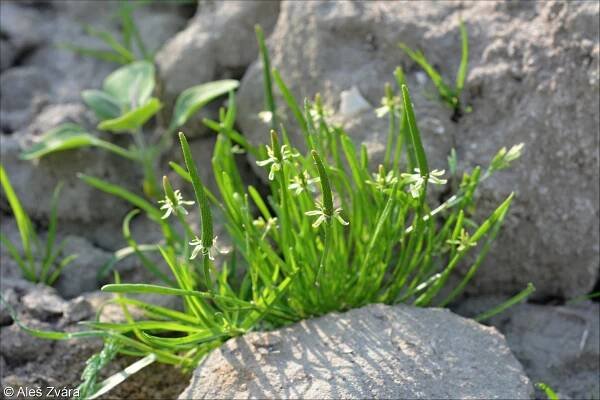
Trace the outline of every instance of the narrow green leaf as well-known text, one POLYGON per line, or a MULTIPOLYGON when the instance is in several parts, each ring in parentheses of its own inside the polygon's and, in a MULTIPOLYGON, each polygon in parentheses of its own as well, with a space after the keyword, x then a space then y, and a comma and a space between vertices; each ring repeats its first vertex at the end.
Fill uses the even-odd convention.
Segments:
POLYGON ((197 326, 188 325, 176 322, 168 321, 150 321, 138 320, 129 323, 92 322, 83 322, 81 323, 94 329, 111 330, 123 333, 129 332, 136 329, 145 330, 160 330, 195 333, 200 332, 210 332, 207 329, 197 326))
POLYGON ((57 224, 57 214, 58 202, 62 185, 60 182, 56 187, 53 193, 51 204, 51 209, 45 251, 40 278, 41 282, 46 282, 46 278, 48 270, 53 262, 53 250, 56 236, 57 224))
POLYGON ((71 254, 63 259, 56 268, 47 280, 47 284, 51 286, 53 285, 60 276, 60 275, 65 268, 78 258, 79 254, 71 254))
POLYGON ((201 109, 205 105, 216 98, 229 92, 236 89, 240 84, 237 80, 228 79, 210 82, 192 87, 187 89, 180 94, 177 99, 175 105, 171 122, 168 130, 173 131, 186 123, 188 119, 201 109))
POLYGON ((37 239, 33 226, 29 217, 23 208, 20 201, 13 188, 6 172, 2 164, 0 164, 0 183, 3 189, 17 223, 17 225, 21 239, 22 245, 26 256, 31 262, 33 259, 32 248, 37 239))
POLYGON ((119 43, 117 39, 108 31, 100 30, 88 25, 86 28, 86 33, 99 39, 102 41, 116 53, 120 55, 129 62, 135 61, 135 55, 125 47, 119 43))
POLYGON ((9 238, 0 232, 0 243, 6 248, 10 255, 13 259, 18 265, 22 272, 25 278, 30 281, 36 281, 35 272, 30 269, 25 261, 21 256, 15 245, 8 239, 9 238))
POLYGON ((130 224, 132 219, 139 214, 139 209, 134 209, 127 214, 123 220, 122 229, 123 236, 128 245, 131 247, 144 267, 156 277, 166 284, 171 285, 176 284, 172 280, 157 267, 156 264, 146 257, 143 251, 141 251, 137 242, 133 237, 131 233, 130 224))
POLYGON ((290 90, 285 84, 279 73, 277 69, 273 69, 272 72, 274 80, 282 94, 282 95, 288 106, 294 115, 302 130, 306 135, 308 132, 308 128, 306 120, 304 118, 302 111, 290 90))
POLYGON ((99 278, 104 278, 117 263, 129 256, 136 254, 136 251, 143 252, 159 252, 159 246, 152 244, 139 244, 136 249, 130 246, 124 247, 114 252, 110 260, 105 263, 97 274, 99 278))
POLYGON ((149 293, 163 295, 188 296, 201 298, 202 299, 216 299, 229 302, 233 304, 237 304, 245 306, 252 306, 252 304, 246 301, 233 297, 223 296, 212 293, 174 288, 156 285, 146 284, 109 284, 104 286, 100 289, 105 292, 116 293, 149 293))
POLYGON ((474 320, 479 322, 484 321, 502 312, 512 306, 520 302, 536 290, 532 283, 528 283, 527 287, 522 291, 501 304, 475 317, 474 320))
POLYGON ((186 138, 184 134, 180 132, 179 136, 185 163, 192 182, 197 202, 200 209, 202 229, 202 237, 201 239, 204 247, 208 249, 212 247, 213 235, 213 231, 212 216, 207 198, 194 161, 186 138))
POLYGON ((72 52, 80 55, 94 58, 100 60, 108 62, 112 62, 120 64, 126 64, 131 63, 129 59, 113 51, 108 50, 104 50, 80 46, 76 46, 68 43, 60 43, 57 47, 68 50, 72 52))
POLYGON ((425 176, 429 174, 429 169, 425 152, 421 141, 421 137, 417 125, 412 103, 407 86, 403 84, 402 89, 405 116, 407 119, 412 145, 421 175, 425 176))
POLYGON ((100 389, 89 398, 89 400, 95 399, 107 393, 115 387, 124 381, 132 375, 138 372, 142 369, 148 366, 157 360, 157 355, 152 353, 137 361, 118 373, 115 374, 103 381, 100 385, 100 389))
POLYGON ((311 153, 318 171, 322 190, 323 202, 324 209, 327 216, 332 217, 334 213, 333 206, 333 202, 331 189, 328 176, 322 161, 315 149, 311 153))
POLYGON ((265 107, 272 114, 271 123, 271 129, 277 129, 277 113, 275 101, 273 93, 271 78, 271 70, 268 50, 265 42, 264 33, 261 26, 257 24, 255 27, 255 31, 261 57, 263 72, 263 80, 265 100, 265 107))
POLYGON ((139 2, 119 2, 119 12, 120 20, 123 31, 123 37, 127 47, 132 49, 131 39, 135 40, 137 47, 146 61, 152 61, 152 54, 148 51, 133 17, 134 6, 139 5, 143 5, 144 1, 139 2))
POLYGON ((544 392, 549 400, 559 400, 559 398, 557 394, 551 387, 546 384, 542 382, 539 382, 535 384, 536 387, 544 391, 544 392))
POLYGON ((461 60, 459 68, 456 79, 456 93, 458 97, 463 89, 466 78, 468 65, 469 52, 468 33, 465 25, 462 19, 460 23, 461 43, 462 47, 461 56, 461 60))
POLYGON ((436 69, 429 63, 424 55, 419 51, 414 51, 404 44, 400 42, 399 47, 407 54, 416 62, 420 65, 430 78, 438 90, 442 98, 447 101, 450 101, 454 94, 452 90, 447 86, 442 77, 436 69))
POLYGON ((160 221, 162 214, 159 209, 155 207, 147 201, 139 196, 132 193, 118 185, 112 184, 94 177, 79 173, 78 177, 88 184, 98 189, 121 198, 127 201, 133 205, 145 211, 147 214, 155 219, 160 221))

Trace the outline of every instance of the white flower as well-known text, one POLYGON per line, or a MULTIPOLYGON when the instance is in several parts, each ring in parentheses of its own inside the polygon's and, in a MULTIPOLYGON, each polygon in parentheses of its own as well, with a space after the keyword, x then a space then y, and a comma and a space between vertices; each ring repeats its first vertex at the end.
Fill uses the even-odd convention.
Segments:
POLYGON ((271 122, 273 118, 273 113, 270 111, 262 111, 258 113, 258 116, 260 120, 267 124, 271 123, 271 122))
POLYGON ((507 151, 506 147, 502 147, 494 157, 490 165, 489 170, 492 171, 496 171, 504 169, 509 167, 511 162, 517 159, 521 156, 524 143, 521 143, 513 146, 507 151))
POLYGON ((323 106, 324 105, 311 104, 309 108, 309 114, 314 124, 317 125, 322 122, 327 123, 330 118, 333 114, 333 110, 330 108, 323 106))
POLYGON ((460 237, 458 239, 452 240, 450 239, 445 242, 448 244, 453 245, 457 245, 457 252, 461 252, 469 248, 469 247, 473 247, 477 245, 477 242, 471 242, 470 236, 467 231, 463 228, 460 233, 460 237))
POLYGON ((314 178, 310 178, 310 176, 307 171, 303 171, 302 175, 295 176, 289 181, 293 182, 289 184, 288 187, 289 190, 293 190, 295 195, 299 195, 306 189, 313 191, 315 190, 314 184, 321 181, 319 177, 314 178))
POLYGON ((212 245, 208 248, 204 246, 201 240, 197 236, 188 244, 195 246, 192 252, 190 259, 191 260, 195 259, 200 252, 203 256, 207 256, 212 261, 214 261, 214 252, 216 251, 221 254, 226 254, 230 251, 221 249, 217 246, 217 236, 213 237, 212 245))
POLYGON ((268 218, 268 219, 265 223, 265 221, 263 217, 259 217, 258 219, 253 220, 253 225, 259 229, 264 229, 264 231, 261 237, 261 240, 265 240, 264 239, 271 229, 276 229, 277 227, 277 223, 278 219, 275 217, 268 218))
POLYGON ((373 180, 366 181, 366 183, 373 186, 380 191, 384 191, 389 188, 393 186, 399 179, 394 175, 394 171, 389 171, 386 175, 382 166, 380 166, 378 173, 373 173, 373 180))
POLYGON ((237 144, 236 144, 232 146, 230 150, 232 154, 244 154, 247 152, 242 147, 237 144))
POLYGON ((162 210, 166 210, 165 214, 162 216, 162 220, 168 218, 172 213, 176 215, 178 212, 187 215, 188 213, 184 206, 187 205, 193 205, 195 201, 187 201, 183 200, 180 190, 174 190, 175 200, 175 204, 167 195, 164 200, 159 200, 158 203, 163 205, 159 208, 162 210))
POLYGON ((392 99, 388 99, 388 97, 382 97, 381 102, 382 106, 376 109, 375 111, 377 118, 381 118, 387 114, 392 110, 396 111, 399 110, 401 102, 400 98, 398 96, 394 96, 392 99))
POLYGON ((390 99, 386 97, 381 97, 381 107, 375 109, 375 115, 377 115, 377 118, 381 118, 388 113, 393 110, 397 113, 400 108, 401 101, 399 96, 395 96, 390 99))
POLYGON ((337 208, 333 211, 333 215, 328 215, 325 210, 322 204, 318 202, 316 202, 317 209, 305 212, 305 215, 312 216, 319 216, 312 225, 313 228, 317 228, 324 222, 331 219, 332 217, 336 219, 340 223, 345 226, 350 223, 346 221, 340 215, 342 208, 337 208))
MULTIPOLYGON (((422 176, 420 172, 419 168, 414 168, 415 173, 413 174, 402 173, 401 177, 407 180, 406 182, 410 184, 409 186, 409 190, 413 198, 419 198, 419 193, 425 181, 426 176, 422 176)), ((445 174, 445 170, 441 170, 437 170, 430 171, 428 177, 428 182, 434 184, 442 185, 447 183, 447 179, 441 179, 439 178, 445 174)))
POLYGON ((269 180, 273 180, 275 176, 275 173, 282 169, 282 162, 287 162, 290 158, 301 156, 297 153, 294 153, 286 148, 289 146, 285 145, 281 146, 281 160, 278 159, 275 154, 273 149, 268 145, 266 145, 268 158, 264 160, 256 161, 257 166, 265 166, 271 164, 269 175, 269 180))

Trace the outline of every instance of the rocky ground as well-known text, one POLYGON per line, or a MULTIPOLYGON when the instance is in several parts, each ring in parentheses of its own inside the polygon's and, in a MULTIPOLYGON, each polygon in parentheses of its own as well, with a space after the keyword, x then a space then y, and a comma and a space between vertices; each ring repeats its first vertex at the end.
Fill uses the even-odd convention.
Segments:
MULTIPOLYGON (((306 322, 270 334, 255 334, 232 341, 209 357, 190 379, 173 369, 157 366, 146 369, 110 395, 123 398, 175 398, 189 385, 182 396, 295 396, 326 393, 331 397, 413 396, 438 397, 459 391, 466 397, 528 397, 534 382, 544 381, 564 398, 600 398, 599 304, 587 301, 565 303, 599 288, 599 134, 600 36, 598 2, 392 2, 202 1, 197 5, 153 4, 136 10, 143 36, 155 55, 166 107, 183 88, 215 79, 240 78, 238 128, 254 143, 265 143, 267 128, 256 114, 263 109, 261 69, 254 37, 254 24, 260 23, 265 30, 272 61, 298 99, 320 92, 334 116, 354 138, 365 143, 374 162, 382 158, 388 122, 374 115, 395 67, 402 64, 412 91, 424 141, 433 167, 444 168, 451 147, 456 149, 460 169, 486 163, 499 147, 525 142, 525 152, 517 166, 484 183, 479 201, 484 214, 512 190, 517 197, 502 234, 465 298, 453 306, 454 313, 472 317, 533 282, 537 289, 529 304, 519 305, 487 322, 496 329, 480 326, 445 311, 376 306, 306 322), (458 118, 431 95, 434 90, 419 67, 396 47, 399 40, 424 52, 445 77, 452 79, 460 61, 459 21, 463 19, 470 34, 470 61, 464 97, 473 110, 458 118), (465 382, 461 373, 472 368, 478 371, 480 381, 465 382), (482 349, 475 351, 462 341, 467 336, 482 349), (505 374, 493 374, 495 365, 501 365, 505 374), (398 379, 412 384, 399 389, 398 379), (326 373, 334 366, 344 373, 326 373), (367 375, 374 387, 360 380, 367 375), (309 342, 316 351, 303 351, 309 342)), ((75 178, 76 171, 99 176, 137 191, 139 178, 124 161, 97 149, 60 153, 33 163, 20 160, 17 155, 32 139, 62 122, 77 122, 93 130, 93 118, 80 101, 80 90, 98 87, 116 65, 83 57, 60 48, 61 43, 97 45, 83 34, 82 24, 93 23, 114 31, 115 2, 78 1, 36 2, 0 2, 0 158, 25 206, 43 237, 49 214, 49 194, 60 180, 65 184, 59 209, 60 237, 69 239, 66 251, 81 255, 53 290, 24 282, 3 248, 0 252, 1 293, 28 325, 44 328, 75 330, 78 322, 95 314, 104 298, 95 290, 111 277, 99 277, 97 272, 123 243, 119 227, 128 205, 112 197, 101 194, 75 178)), ((34 339, 18 330, 4 305, 0 310, 0 373, 3 385, 76 385, 86 358, 99 349, 99 342, 51 342, 34 339)), ((196 159, 204 163, 203 178, 210 179, 210 153, 215 140, 196 119, 185 126, 196 159)), ((1 232, 19 241, 4 197, 0 196, 1 232)), ((158 236, 140 217, 133 224, 133 235, 145 243, 158 236)), ((125 280, 147 280, 133 260, 118 265, 125 280)), ((298 137, 290 116, 282 115, 293 141, 298 137)), ((254 182, 261 177, 245 167, 254 182)), ((202 112, 214 116, 215 106, 202 112)))

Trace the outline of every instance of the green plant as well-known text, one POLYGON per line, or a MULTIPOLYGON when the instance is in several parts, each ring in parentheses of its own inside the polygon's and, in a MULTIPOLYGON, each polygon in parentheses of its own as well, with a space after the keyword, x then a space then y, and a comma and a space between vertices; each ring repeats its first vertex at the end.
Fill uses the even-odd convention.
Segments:
MULTIPOLYGON (((228 339, 251 330, 275 327, 332 311, 342 311, 372 303, 406 303, 418 306, 444 306, 457 297, 480 267, 507 214, 514 195, 510 194, 481 224, 474 221, 475 191, 480 182, 506 167, 520 155, 521 145, 499 151, 483 175, 480 166, 463 175, 456 193, 441 204, 430 205, 427 197, 430 185, 445 185, 444 171, 430 170, 408 90, 400 70, 396 70, 400 101, 391 101, 390 137, 392 151, 373 173, 365 146, 358 149, 342 128, 331 124, 319 96, 301 109, 277 70, 267 71, 293 114, 305 140, 305 151, 293 147, 285 129, 270 131, 270 144, 256 148, 233 128, 237 110, 234 95, 230 91, 227 109, 220 109, 219 121, 203 120, 206 125, 218 133, 212 164, 219 197, 210 191, 201 180, 184 134, 179 135, 185 166, 171 162, 172 169, 192 185, 201 231, 195 232, 187 214, 191 203, 163 177, 164 198, 157 206, 113 184, 95 178, 83 177, 95 187, 129 201, 160 225, 165 239, 157 244, 137 244, 128 226, 139 210, 129 212, 123 223, 123 234, 129 246, 121 250, 115 262, 131 253, 139 256, 141 263, 161 280, 161 284, 121 283, 117 275, 115 282, 101 289, 116 295, 111 302, 121 305, 126 321, 121 323, 94 321, 85 323, 91 330, 77 333, 78 337, 97 336, 116 341, 119 353, 141 357, 189 369, 197 365, 207 353, 228 339), (244 185, 235 157, 240 148, 254 156, 268 174, 268 195, 265 199, 257 188, 244 185), (219 265, 215 262, 219 249, 213 227, 213 212, 218 212, 225 221, 232 249, 219 265), (181 297, 183 310, 169 309, 127 296, 142 293, 181 297), (467 254, 477 249, 477 255, 470 260, 460 282, 448 292, 440 292, 467 254), (158 251, 171 272, 167 276, 146 253, 158 251), (143 310, 146 319, 134 320, 129 308, 143 310)), ((67 339, 75 334, 27 330, 31 333, 44 338, 67 339)), ((394 98, 390 86, 385 96, 394 98)), ((265 91, 272 91, 272 85, 265 85, 265 91)), ((269 109, 276 111, 273 99, 269 109)), ((261 53, 267 48, 261 43, 261 53)))
MULTIPOLYGON (((481 263, 500 227, 513 198, 512 194, 480 225, 471 220, 475 189, 480 181, 480 168, 464 176, 459 192, 435 209, 429 207, 425 198, 430 183, 443 184, 442 171, 429 170, 406 86, 402 86, 404 112, 418 170, 404 173, 379 167, 377 173, 370 175, 366 153, 356 154, 354 144, 341 128, 331 126, 324 120, 322 133, 312 130, 315 121, 304 121, 310 131, 306 133, 308 152, 303 154, 291 147, 285 133, 281 138, 273 131, 263 159, 257 162, 270 170, 270 197, 264 200, 255 187, 244 188, 232 151, 235 136, 230 123, 235 104, 221 114, 220 132, 212 161, 222 203, 201 183, 184 135, 179 134, 186 167, 177 166, 175 170, 192 183, 202 228, 201 234, 194 233, 186 219, 185 202, 171 186, 168 179, 163 180, 165 199, 162 204, 183 228, 180 235, 160 209, 123 191, 116 194, 129 199, 160 223, 166 238, 158 249, 173 275, 162 285, 116 283, 104 286, 103 291, 117 293, 113 301, 123 306, 126 323, 89 322, 89 326, 119 340, 121 353, 142 356, 154 354, 158 361, 190 368, 197 364, 207 352, 229 338, 260 327, 277 326, 334 310, 345 310, 374 302, 396 303, 403 302, 420 306, 445 305, 460 293, 481 263), (218 270, 214 262, 217 238, 213 235, 211 201, 223 216, 235 250, 218 270), (447 295, 440 297, 440 290, 465 255, 479 244, 480 251, 461 282, 447 295), (184 302, 183 313, 125 297, 136 293, 181 296, 184 302), (127 307, 138 307, 145 311, 148 319, 134 321, 127 307), (235 270, 242 267, 246 272, 241 282, 235 280, 235 270)), ((139 247, 127 230, 132 213, 124 221, 124 234, 133 247, 139 247)), ((146 257, 144 265, 153 263, 146 257)))
POLYGON ((84 30, 88 35, 97 39, 104 44, 105 48, 97 48, 81 46, 68 43, 63 43, 59 46, 81 55, 95 58, 100 60, 122 64, 128 64, 137 60, 153 61, 153 53, 148 50, 133 17, 133 13, 136 7, 146 4, 149 0, 135 1, 137 2, 120 0, 118 3, 118 11, 111 19, 117 19, 121 32, 121 39, 120 41, 109 31, 97 28, 90 25, 84 25, 84 30))
POLYGON ((468 33, 463 21, 460 22, 461 44, 461 60, 456 77, 455 84, 453 85, 446 83, 441 75, 429 62, 422 52, 413 50, 404 43, 400 43, 399 46, 407 55, 422 67, 434 84, 438 91, 440 100, 454 111, 452 118, 455 121, 461 117, 464 111, 470 112, 469 106, 463 110, 460 100, 461 94, 463 90, 467 74, 469 53, 468 33))
POLYGON ((539 389, 542 390, 546 395, 548 400, 559 400, 559 398, 555 391, 549 386, 543 382, 539 382, 534 385, 539 389))
POLYGON ((39 141, 21 154, 22 158, 28 160, 41 157, 55 152, 90 146, 103 148, 140 165, 144 175, 143 188, 148 197, 157 197, 159 190, 159 183, 156 177, 156 165, 160 155, 171 146, 173 133, 206 104, 216 98, 236 88, 239 82, 233 80, 224 80, 211 82, 188 88, 179 95, 176 101, 169 125, 156 127, 150 141, 144 129, 145 124, 158 113, 162 106, 160 100, 152 95, 156 86, 154 65, 147 61, 135 61, 114 71, 104 81, 102 89, 82 91, 82 97, 87 106, 94 112, 99 121, 98 130, 118 135, 125 134, 131 139, 130 148, 125 148, 100 138, 78 125, 71 123, 65 123, 51 130, 40 137, 39 141))
POLYGON ((23 208, 20 201, 11 184, 4 167, 0 163, 0 182, 15 218, 19 232, 23 251, 22 254, 6 235, 0 233, 0 241, 20 268, 23 275, 27 280, 52 285, 59 277, 64 268, 70 264, 78 255, 72 254, 58 261, 65 243, 64 241, 56 245, 57 213, 57 208, 60 191, 60 185, 55 188, 52 198, 50 218, 46 240, 43 244, 36 232, 31 220, 23 208))
POLYGON ((600 297, 600 291, 596 291, 591 293, 579 296, 569 299, 564 303, 568 305, 571 304, 575 304, 600 297))

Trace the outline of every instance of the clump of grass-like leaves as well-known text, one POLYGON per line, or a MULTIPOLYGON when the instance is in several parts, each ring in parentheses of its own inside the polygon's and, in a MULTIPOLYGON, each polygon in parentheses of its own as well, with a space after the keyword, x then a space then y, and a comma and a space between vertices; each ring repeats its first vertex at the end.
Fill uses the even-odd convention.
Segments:
MULTIPOLYGON (((165 176, 163 183, 164 199, 155 205, 113 184, 95 179, 93 185, 130 202, 160 226, 165 236, 161 243, 138 244, 131 235, 128 224, 139 211, 133 210, 125 219, 122 230, 129 245, 121 254, 138 254, 142 263, 163 282, 156 284, 114 282, 101 290, 117 294, 112 302, 122 305, 125 323, 93 321, 85 323, 93 330, 77 333, 81 336, 101 336, 116 341, 120 353, 142 357, 146 364, 155 360, 192 369, 208 352, 230 338, 255 329, 276 327, 332 311, 342 311, 372 303, 406 303, 421 307, 446 305, 459 295, 481 265, 504 220, 514 196, 510 194, 485 220, 474 221, 475 192, 479 183, 510 164, 520 155, 521 145, 499 151, 483 174, 480 167, 464 173, 456 192, 442 204, 429 204, 427 195, 432 185, 446 185, 445 171, 430 169, 410 97, 400 69, 396 71, 397 95, 388 87, 390 123, 388 144, 390 149, 382 164, 373 170, 365 146, 358 148, 343 128, 331 124, 320 98, 299 106, 277 70, 264 69, 267 106, 272 118, 278 113, 271 81, 278 88, 305 138, 303 149, 293 147, 284 128, 271 129, 267 146, 254 147, 233 127, 237 113, 234 93, 230 91, 227 109, 220 112, 218 121, 204 120, 218 135, 212 162, 218 197, 202 182, 184 134, 178 134, 185 165, 171 164, 172 169, 193 186, 194 200, 184 198, 165 176), (250 153, 268 177, 268 191, 244 184, 235 157, 241 150, 250 153), (215 261, 220 250, 212 223, 215 211, 224 218, 232 249, 219 265, 215 261), (181 297, 183 309, 168 309, 127 296, 142 293, 181 297), (460 264, 469 263, 457 285, 441 293, 460 264), (159 251, 170 272, 167 276, 146 253, 159 251), (134 320, 129 308, 142 310, 146 318, 134 320), (189 217, 199 217, 200 232, 193 230, 189 217), (190 214, 193 202, 198 212, 190 214)), ((269 63, 260 29, 257 30, 263 62, 269 63)), ((64 338, 60 334, 28 330, 41 337, 64 338)), ((531 287, 504 305, 512 304, 531 291, 531 287)))

